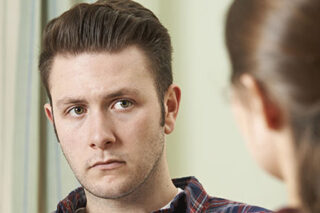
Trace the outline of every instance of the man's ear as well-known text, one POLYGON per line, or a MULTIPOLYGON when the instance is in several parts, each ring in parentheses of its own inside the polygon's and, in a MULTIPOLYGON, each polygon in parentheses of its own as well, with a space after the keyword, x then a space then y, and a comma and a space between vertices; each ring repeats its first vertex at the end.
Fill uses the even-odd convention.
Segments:
POLYGON ((54 120, 53 116, 53 113, 51 105, 48 103, 47 102, 44 106, 45 113, 48 119, 52 124, 54 120))
POLYGON ((240 78, 240 80, 242 84, 247 92, 248 97, 244 100, 248 100, 250 104, 250 110, 253 110, 253 112, 261 114, 262 117, 267 127, 272 130, 277 130, 282 127, 283 121, 283 115, 281 110, 278 104, 273 101, 267 91, 262 88, 259 84, 255 78, 248 74, 243 74, 240 78))
POLYGON ((181 92, 180 88, 177 85, 171 84, 166 93, 164 98, 165 116, 165 133, 168 134, 169 134, 174 130, 176 119, 179 109, 180 100, 181 96, 181 92))

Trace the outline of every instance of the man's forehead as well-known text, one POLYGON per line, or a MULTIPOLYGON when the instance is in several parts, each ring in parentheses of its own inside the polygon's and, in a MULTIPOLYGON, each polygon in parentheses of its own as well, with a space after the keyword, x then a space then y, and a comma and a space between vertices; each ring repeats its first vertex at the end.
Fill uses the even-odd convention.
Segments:
POLYGON ((109 79, 114 80, 117 78, 125 78, 127 75, 127 78, 134 78, 139 75, 146 76, 153 78, 152 73, 143 53, 137 48, 133 47, 124 49, 122 52, 116 53, 103 52, 95 53, 81 53, 77 55, 67 54, 59 54, 55 56, 52 65, 49 81, 49 87, 51 92, 53 86, 60 86, 61 82, 73 81, 78 78, 87 78, 91 77, 104 78, 107 82, 109 79))
POLYGON ((60 52, 58 53, 53 57, 51 69, 58 62, 66 63, 73 59, 79 59, 76 61, 83 61, 84 57, 87 60, 91 58, 96 58, 97 56, 102 57, 103 57, 106 62, 110 62, 111 59, 114 62, 118 61, 120 66, 121 65, 128 63, 134 64, 141 63, 138 65, 142 65, 150 69, 152 65, 151 60, 151 59, 145 52, 142 48, 137 45, 133 44, 118 50, 110 51, 106 50, 92 51, 85 51, 76 53, 70 52, 60 52), (123 59, 125 58, 126 60, 123 59))

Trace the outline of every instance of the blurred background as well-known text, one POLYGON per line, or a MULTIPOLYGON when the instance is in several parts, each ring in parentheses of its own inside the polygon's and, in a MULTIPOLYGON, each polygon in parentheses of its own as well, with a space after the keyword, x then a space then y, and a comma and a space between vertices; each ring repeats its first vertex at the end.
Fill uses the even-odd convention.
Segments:
MULTIPOLYGON (((226 93, 228 89, 229 64, 224 44, 224 33, 223 26, 226 12, 231 0, 218 1, 206 0, 137 0, 153 11, 168 29, 171 36, 174 50, 173 65, 175 82, 182 88, 182 101, 175 132, 168 137, 167 144, 168 159, 172 177, 178 177, 192 175, 198 178, 206 190, 211 195, 262 206, 271 209, 279 208, 286 203, 286 196, 283 184, 263 172, 253 161, 247 151, 243 140, 234 123, 226 93)), ((45 24, 51 19, 59 15, 76 3, 93 1, 59 0, 0 0, 0 202, 0 212, 19 212, 28 213, 53 211, 58 201, 64 198, 70 191, 79 186, 63 156, 54 134, 53 129, 46 120, 43 109, 46 98, 40 82, 37 66, 40 47, 41 32, 45 24)))

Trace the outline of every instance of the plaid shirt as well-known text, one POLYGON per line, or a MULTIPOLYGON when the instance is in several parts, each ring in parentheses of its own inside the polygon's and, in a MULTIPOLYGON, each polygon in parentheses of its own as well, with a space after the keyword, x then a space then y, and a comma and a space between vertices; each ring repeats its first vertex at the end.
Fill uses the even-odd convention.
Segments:
MULTIPOLYGON (((271 211, 258 207, 236 202, 231 201, 224 199, 209 196, 205 191, 202 186, 196 178, 192 177, 184 177, 186 178, 173 179, 174 185, 184 190, 183 192, 178 194, 173 200, 170 205, 170 208, 158 210, 153 213, 164 213, 175 212, 179 213, 214 212, 239 213, 251 212, 249 213, 255 212, 262 213, 271 211)), ((79 209, 85 208, 86 204, 86 199, 85 194, 83 188, 78 188, 72 192, 63 200, 58 204, 56 213, 65 213, 84 212, 79 209)))

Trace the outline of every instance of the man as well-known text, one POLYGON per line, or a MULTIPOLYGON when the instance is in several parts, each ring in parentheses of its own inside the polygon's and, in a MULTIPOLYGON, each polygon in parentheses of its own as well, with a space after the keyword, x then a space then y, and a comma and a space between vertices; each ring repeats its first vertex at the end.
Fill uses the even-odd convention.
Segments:
POLYGON ((151 11, 130 0, 110 0, 108 1, 99 1, 93 4, 79 4, 52 21, 46 27, 43 37, 43 47, 40 57, 39 68, 50 102, 45 105, 45 111, 48 118, 52 123, 64 154, 76 177, 82 186, 71 193, 57 205, 57 212, 150 212, 154 211, 165 212, 244 211, 264 211, 263 209, 216 198, 209 197, 196 179, 192 177, 171 180, 166 159, 165 146, 165 134, 170 134, 174 128, 180 100, 180 88, 172 83, 171 60, 171 42, 167 31, 151 11))

